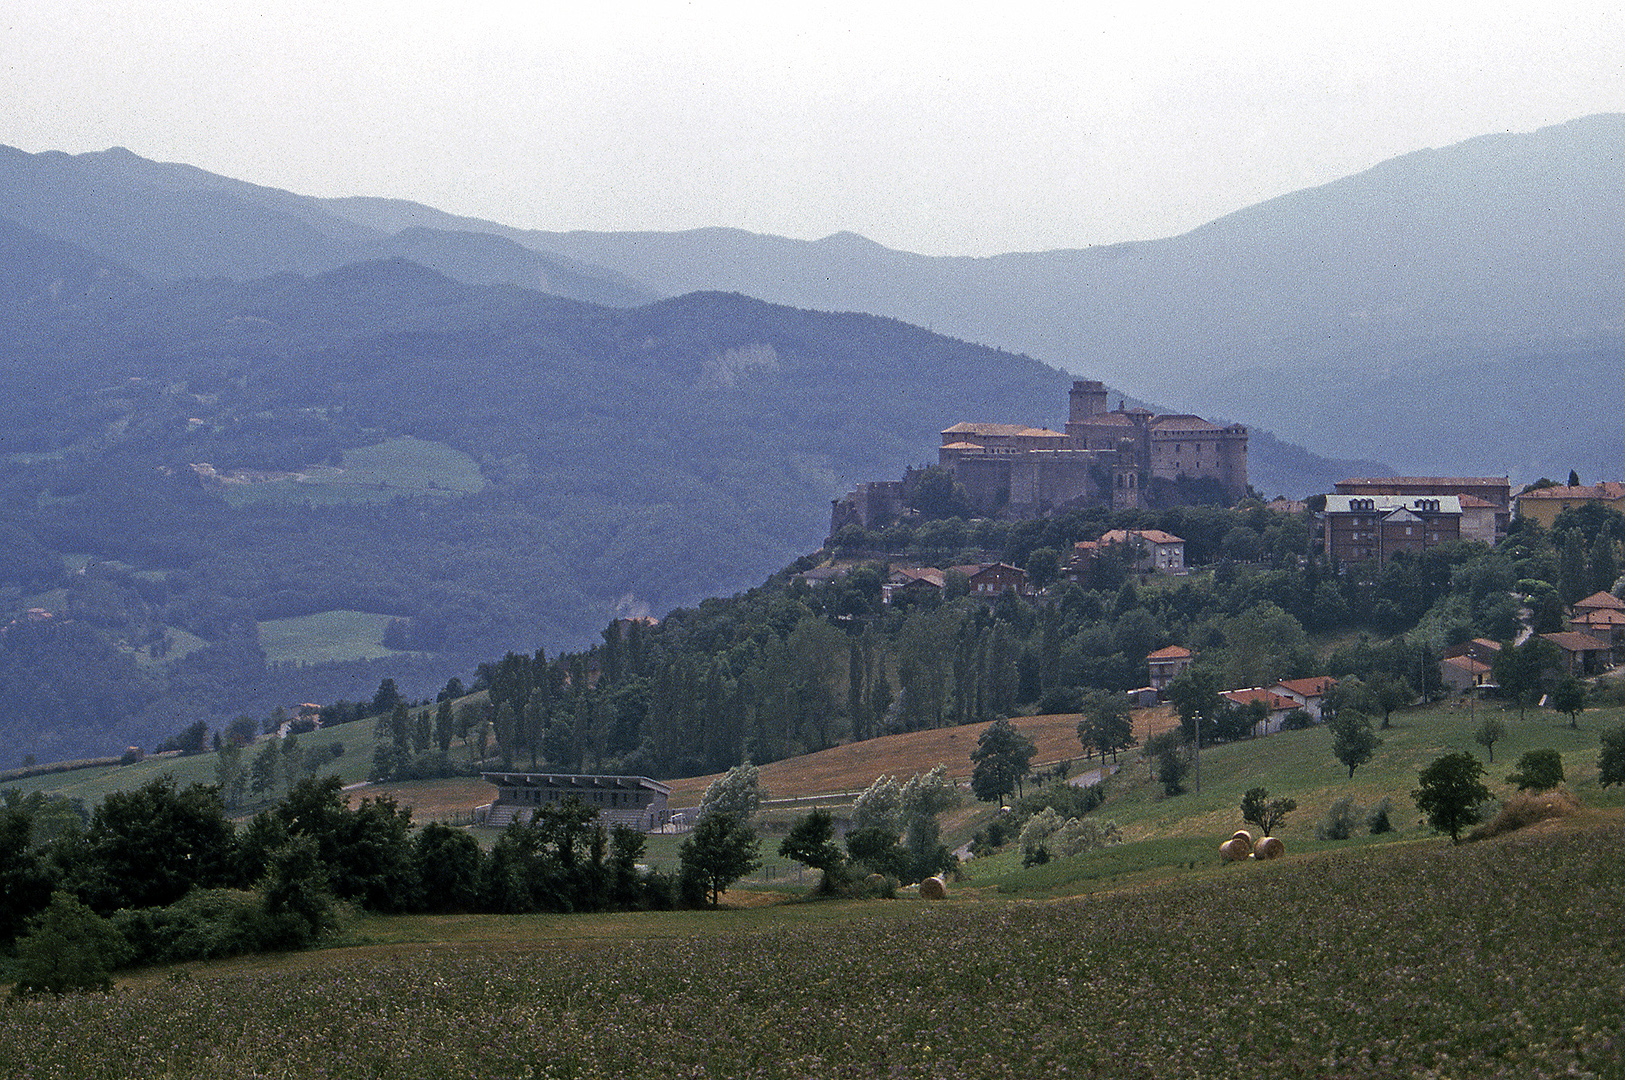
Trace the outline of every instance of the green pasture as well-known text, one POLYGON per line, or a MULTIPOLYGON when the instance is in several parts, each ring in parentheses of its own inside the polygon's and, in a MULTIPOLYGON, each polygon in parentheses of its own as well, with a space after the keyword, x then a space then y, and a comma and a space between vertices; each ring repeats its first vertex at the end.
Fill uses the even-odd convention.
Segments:
POLYGON ((1121 770, 1107 781, 1108 803, 1094 813, 1119 824, 1125 843, 1024 870, 1016 844, 984 859, 974 860, 965 868, 972 884, 1030 896, 1069 895, 1218 869, 1217 846, 1244 825, 1239 808, 1243 793, 1255 786, 1265 786, 1272 797, 1292 797, 1299 805, 1276 831, 1291 853, 1343 850, 1433 838, 1410 798, 1422 769, 1442 754, 1466 750, 1486 763, 1485 784, 1498 799, 1515 793, 1505 778, 1524 751, 1546 747, 1560 751, 1568 784, 1591 807, 1625 806, 1625 792, 1601 790, 1596 779, 1600 731, 1625 722, 1625 709, 1589 710, 1580 714, 1578 728, 1570 728, 1568 718, 1547 710, 1530 709, 1525 720, 1496 703, 1478 703, 1476 708, 1453 702, 1397 712, 1372 760, 1357 768, 1353 779, 1331 753, 1331 734, 1324 726, 1208 748, 1202 752, 1200 793, 1188 775, 1185 795, 1167 796, 1145 760, 1126 753, 1121 770), (1317 840, 1314 832, 1333 802, 1348 796, 1367 813, 1387 797, 1394 832, 1372 836, 1363 831, 1343 841, 1317 840), (1487 715, 1505 723, 1507 735, 1495 744, 1493 765, 1472 736, 1487 715))
POLYGON ((398 497, 448 497, 481 491, 486 484, 474 459, 444 444, 402 435, 377 444, 344 452, 341 466, 313 466, 298 476, 256 483, 227 483, 222 488, 222 495, 233 504, 269 501, 324 504, 354 502, 387 502, 398 497))
POLYGON ((144 647, 134 650, 134 657, 138 665, 148 670, 162 667, 175 662, 196 651, 206 647, 209 643, 204 639, 178 627, 165 626, 165 634, 170 644, 160 657, 152 647, 144 647))
MULTIPOLYGON (((35 791, 81 800, 91 808, 112 792, 133 790, 159 776, 168 775, 183 787, 193 783, 216 784, 218 756, 211 751, 198 755, 153 757, 128 765, 101 766, 0 782, 0 789, 14 788, 26 794, 35 791)), ((323 763, 317 776, 338 775, 346 785, 366 778, 371 766, 374 743, 373 722, 369 720, 322 729, 297 736, 300 749, 326 749, 336 744, 343 744, 344 753, 323 763)), ((263 741, 242 749, 245 767, 267 744, 263 741)), ((269 805, 269 800, 257 802, 252 800, 233 812, 240 816, 269 805)))
POLYGON ((258 622, 261 643, 268 663, 288 663, 318 664, 361 659, 376 659, 400 653, 381 644, 393 616, 350 610, 333 610, 305 616, 258 622))

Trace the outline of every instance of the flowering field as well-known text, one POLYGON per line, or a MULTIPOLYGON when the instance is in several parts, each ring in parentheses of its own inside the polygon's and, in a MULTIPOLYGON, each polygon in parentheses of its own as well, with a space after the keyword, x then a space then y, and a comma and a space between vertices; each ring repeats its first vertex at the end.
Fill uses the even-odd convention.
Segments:
POLYGON ((1625 1069, 1625 838, 1614 823, 1453 848, 1441 842, 1236 867, 1202 881, 1051 904, 981 901, 853 907, 851 919, 738 932, 494 948, 440 947, 377 961, 330 952, 323 963, 286 970, 160 978, 107 995, 0 1005, 0 1076, 15 1078, 156 1077, 888 1077, 1476 1077, 1619 1076, 1625 1069))

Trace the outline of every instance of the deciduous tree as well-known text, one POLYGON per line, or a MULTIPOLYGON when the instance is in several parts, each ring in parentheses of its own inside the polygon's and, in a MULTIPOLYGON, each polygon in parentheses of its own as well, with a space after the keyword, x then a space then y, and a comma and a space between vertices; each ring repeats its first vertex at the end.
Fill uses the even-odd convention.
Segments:
POLYGON ((1296 800, 1286 797, 1270 799, 1266 788, 1261 786, 1249 789, 1244 795, 1240 805, 1244 822, 1257 825, 1265 836, 1270 836, 1286 815, 1297 808, 1296 800))
POLYGON ((1490 792, 1481 781, 1483 766, 1471 754, 1458 752, 1439 757, 1419 774, 1419 788, 1412 793, 1413 800, 1435 830, 1449 833, 1454 843, 1459 841, 1460 831, 1477 820, 1477 807, 1490 798, 1490 792))
POLYGON ((1382 739, 1374 733, 1369 717, 1356 710, 1344 708, 1328 723, 1333 735, 1332 751, 1337 758, 1348 770, 1348 777, 1352 778, 1356 767, 1370 760, 1376 748, 1382 744, 1382 739))
POLYGON ((760 865, 759 842, 753 830, 740 819, 726 813, 713 813, 702 817, 690 837, 681 845, 679 856, 684 872, 696 875, 705 882, 710 906, 716 907, 722 890, 760 865))
POLYGON ((999 718, 984 730, 971 756, 975 765, 971 780, 972 790, 980 801, 998 801, 1002 807, 1006 797, 1020 788, 1036 750, 1032 742, 1005 718, 999 718))
POLYGON ((1586 707, 1587 697, 1584 683, 1570 674, 1562 680, 1553 690, 1551 700, 1553 706, 1556 710, 1569 716, 1571 728, 1577 728, 1577 716, 1586 707))
POLYGON ((792 859, 821 872, 827 877, 831 870, 843 862, 844 858, 834 839, 833 819, 827 810, 816 808, 794 823, 778 849, 780 856, 792 859))
POLYGON ((1565 778, 1561 757, 1555 749, 1544 748, 1527 751, 1519 758, 1514 772, 1507 777, 1507 782, 1522 790, 1541 792, 1557 787, 1565 778))
POLYGON ((758 771, 755 765, 748 761, 731 769, 708 786, 700 801, 699 814, 701 819, 719 815, 730 817, 742 824, 759 809, 764 795, 760 787, 758 771))
POLYGON ((1602 733, 1598 764, 1600 785, 1606 788, 1617 783, 1625 783, 1625 724, 1602 733))
POLYGON ((1493 745, 1505 736, 1506 732, 1505 724, 1493 717, 1486 717, 1475 731, 1474 736, 1476 742, 1488 750, 1489 760, 1493 764, 1493 745))

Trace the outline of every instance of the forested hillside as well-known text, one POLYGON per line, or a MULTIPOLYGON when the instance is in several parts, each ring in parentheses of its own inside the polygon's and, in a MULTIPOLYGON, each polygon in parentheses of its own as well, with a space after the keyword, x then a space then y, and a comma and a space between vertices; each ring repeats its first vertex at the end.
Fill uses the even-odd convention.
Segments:
MULTIPOLYGON (((1317 675, 1360 676, 1369 691, 1350 688, 1349 706, 1380 715, 1422 696, 1443 693, 1438 664, 1448 647, 1478 637, 1510 642, 1521 632, 1520 607, 1528 603, 1537 632, 1564 630, 1563 605, 1618 583, 1625 517, 1596 507, 1564 513, 1552 534, 1526 521, 1496 549, 1468 540, 1396 557, 1383 565, 1333 566, 1310 542, 1311 520, 1251 505, 1238 510, 1202 507, 1108 515, 1099 511, 1017 524, 949 519, 894 526, 878 534, 842 531, 843 545, 867 555, 843 560, 849 572, 819 585, 793 575, 814 563, 809 557, 746 594, 673 611, 656 626, 630 620, 609 626, 593 650, 558 655, 513 653, 480 665, 473 685, 488 691, 488 700, 435 723, 423 709, 414 742, 405 708, 397 716, 395 745, 380 755, 380 777, 425 775, 488 755, 504 764, 677 777, 715 772, 747 760, 763 763, 894 732, 984 721, 1021 712, 1094 712, 1092 702, 1148 683, 1147 654, 1173 643, 1197 652, 1191 683, 1210 693, 1317 675), (1195 574, 1137 580, 1113 554, 1096 559, 1090 581, 1070 584, 1056 577, 1061 552, 1110 528, 1160 528, 1183 537, 1195 574), (902 592, 885 605, 881 588, 887 565, 952 565, 975 554, 1025 565, 1048 591, 1034 602, 1007 592, 995 602, 968 594, 966 578, 950 573, 945 594, 902 592), (442 722, 449 740, 437 750, 428 737, 442 722), (462 750, 446 756, 453 730, 462 750)), ((1506 691, 1535 698, 1563 681, 1554 646, 1538 639, 1515 654, 1529 665, 1496 673, 1506 691)), ((1256 716, 1210 713, 1207 740, 1244 738, 1256 716)), ((1096 751, 1121 748, 1121 738, 1104 728, 1093 737, 1096 751)))
POLYGON ((658 611, 756 583, 821 541, 831 498, 858 480, 896 475, 930 453, 941 426, 964 416, 1044 419, 1064 408, 1067 379, 1051 367, 872 316, 810 313, 722 294, 699 294, 633 309, 604 308, 509 287, 471 286, 401 259, 359 264, 311 277, 283 274, 244 284, 218 279, 153 284, 117 263, 18 227, 0 233, 0 550, 0 607, 13 625, 0 645, 0 755, 64 757, 145 745, 189 722, 302 701, 364 696, 385 676, 421 691, 506 649, 578 646, 617 612, 658 611))

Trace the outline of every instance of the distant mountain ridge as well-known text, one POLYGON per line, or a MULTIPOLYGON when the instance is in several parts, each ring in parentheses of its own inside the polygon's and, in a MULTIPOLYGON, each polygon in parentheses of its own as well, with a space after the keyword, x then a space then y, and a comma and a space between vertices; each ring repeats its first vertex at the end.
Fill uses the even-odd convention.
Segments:
MULTIPOLYGON (((1247 207, 1176 238, 1103 247, 966 258, 922 257, 839 236, 808 242, 716 228, 670 233, 540 232, 455 219, 459 227, 494 231, 519 243, 612 269, 662 291, 735 290, 793 306, 871 311, 1023 353, 1179 408, 1244 419, 1333 454, 1382 457, 1409 471, 1536 475, 1575 468, 1589 476, 1616 475, 1625 445, 1611 416, 1583 406, 1591 388, 1619 381, 1625 364, 1625 115, 1605 113, 1525 134, 1497 134, 1397 157, 1350 177, 1247 207)), ((377 212, 362 200, 332 207, 362 221, 377 212)), ((399 220, 442 221, 431 212, 398 210, 399 220)))
MULTIPOLYGON (((997 343, 996 337, 953 329, 990 303, 945 276, 987 260, 946 260, 894 252, 853 233, 838 233, 813 243, 712 228, 685 234, 559 234, 522 230, 447 213, 404 200, 361 197, 318 199, 223 177, 185 164, 150 162, 122 148, 89 154, 32 153, 0 147, 0 216, 127 265, 152 280, 219 276, 243 282, 275 273, 322 274, 354 262, 398 256, 473 285, 515 285, 590 303, 624 307, 694 291, 737 292, 796 307, 835 311, 867 311, 917 322, 967 340, 997 343), (961 295, 958 315, 928 312, 924 321, 896 314, 913 306, 910 289, 947 303, 961 295), (608 263, 633 266, 662 282, 653 288, 608 263)), ((1268 421, 1216 399, 1196 406, 1207 415, 1224 412, 1259 429, 1253 476, 1261 491, 1300 494, 1329 484, 1341 467, 1267 437, 1268 421)), ((1132 389, 1142 399, 1169 401, 1132 389)))
POLYGON ((330 212, 321 200, 215 175, 188 165, 148 161, 122 148, 76 155, 54 152, 34 154, 0 146, 0 217, 124 263, 150 278, 213 277, 248 280, 279 272, 318 273, 351 263, 398 255, 477 284, 516 284, 591 302, 624 306, 646 302, 658 296, 611 272, 526 248, 482 232, 447 233, 421 228, 399 237, 330 212))

